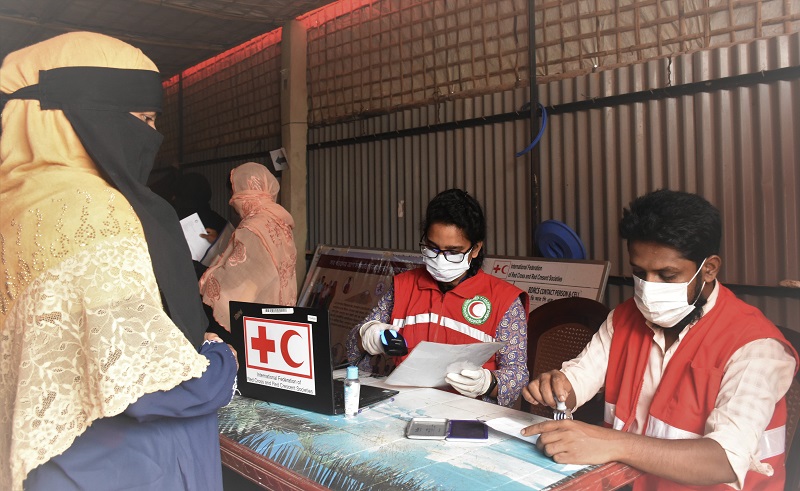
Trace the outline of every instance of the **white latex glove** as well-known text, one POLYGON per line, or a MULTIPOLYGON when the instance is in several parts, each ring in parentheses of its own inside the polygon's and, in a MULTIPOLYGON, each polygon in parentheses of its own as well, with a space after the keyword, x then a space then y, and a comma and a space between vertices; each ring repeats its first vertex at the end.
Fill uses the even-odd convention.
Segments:
POLYGON ((362 345, 365 351, 371 355, 383 354, 384 350, 380 337, 382 332, 387 329, 392 329, 391 325, 377 321, 370 321, 360 326, 359 331, 362 345))
POLYGON ((445 380, 447 382, 461 394, 470 397, 478 397, 484 395, 491 385, 492 379, 492 374, 488 369, 482 368, 474 370, 465 369, 457 373, 451 372, 446 375, 445 380))

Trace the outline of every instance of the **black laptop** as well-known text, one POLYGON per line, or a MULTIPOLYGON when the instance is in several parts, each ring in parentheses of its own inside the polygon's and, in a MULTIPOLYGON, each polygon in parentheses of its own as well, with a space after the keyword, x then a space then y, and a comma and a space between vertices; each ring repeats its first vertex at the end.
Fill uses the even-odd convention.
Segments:
MULTIPOLYGON (((328 310, 316 308, 293 307, 230 301, 232 343, 239 358, 238 388, 244 396, 324 414, 344 414, 343 382, 340 378, 334 381, 331 349, 328 310)), ((394 396, 398 391, 369 386, 361 384, 359 407, 368 407, 394 396)))

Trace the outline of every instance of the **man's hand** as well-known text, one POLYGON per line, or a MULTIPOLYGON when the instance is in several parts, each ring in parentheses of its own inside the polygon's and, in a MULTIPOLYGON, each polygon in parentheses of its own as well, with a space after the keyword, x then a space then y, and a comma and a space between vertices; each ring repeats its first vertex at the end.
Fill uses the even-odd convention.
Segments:
POLYGON ((629 465, 645 473, 652 474, 681 484, 703 486, 735 482, 737 478, 722 446, 712 438, 666 439, 645 436, 592 425, 574 420, 559 420, 534 424, 520 431, 523 436, 539 435, 536 446, 556 462, 563 464, 602 464, 614 461, 629 465))
POLYGON ((482 368, 475 370, 464 369, 459 373, 448 373, 444 379, 461 394, 466 396, 475 398, 484 395, 491 385, 492 379, 492 374, 488 369, 482 368))
POLYGON ((566 402, 569 408, 573 408, 575 404, 575 398, 572 392, 572 385, 564 374, 558 370, 554 370, 540 374, 537 378, 532 380, 522 391, 522 395, 524 399, 533 405, 542 404, 555 408, 557 403, 556 398, 560 401, 566 402))
POLYGON ((537 447, 556 462, 562 464, 604 464, 618 459, 617 448, 619 440, 625 437, 624 433, 608 428, 591 425, 583 422, 571 420, 549 421, 528 426, 521 431, 523 436, 541 434, 536 443, 537 447))

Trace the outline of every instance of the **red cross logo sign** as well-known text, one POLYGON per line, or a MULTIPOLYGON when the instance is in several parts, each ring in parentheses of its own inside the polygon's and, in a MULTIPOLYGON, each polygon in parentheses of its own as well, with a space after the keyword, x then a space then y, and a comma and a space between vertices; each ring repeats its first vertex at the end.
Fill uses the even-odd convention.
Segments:
POLYGON ((313 358, 311 325, 307 324, 287 321, 267 320, 245 317, 243 324, 245 341, 245 356, 247 367, 256 370, 296 376, 309 379, 313 377, 313 358))
POLYGON ((493 275, 501 278, 507 275, 510 270, 511 262, 507 261, 495 261, 494 266, 490 269, 493 275))

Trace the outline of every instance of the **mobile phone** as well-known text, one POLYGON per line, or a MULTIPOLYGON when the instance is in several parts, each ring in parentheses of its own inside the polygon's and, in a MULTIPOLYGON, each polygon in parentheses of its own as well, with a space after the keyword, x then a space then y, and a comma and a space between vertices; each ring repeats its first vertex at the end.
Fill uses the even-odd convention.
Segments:
POLYGON ((447 438, 449 425, 449 420, 442 418, 413 418, 409 423, 406 430, 406 437, 410 439, 435 439, 439 440, 447 438))
POLYGON ((476 442, 488 440, 488 427, 483 421, 475 420, 449 420, 449 432, 446 438, 447 440, 460 441, 474 441, 476 442))
POLYGON ((406 437, 410 439, 429 439, 468 442, 466 441, 478 442, 488 440, 488 427, 484 422, 476 420, 451 420, 443 418, 413 418, 408 425, 406 431, 406 437))

